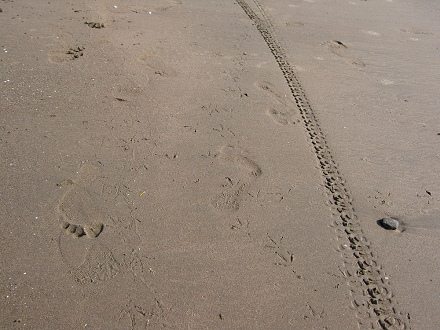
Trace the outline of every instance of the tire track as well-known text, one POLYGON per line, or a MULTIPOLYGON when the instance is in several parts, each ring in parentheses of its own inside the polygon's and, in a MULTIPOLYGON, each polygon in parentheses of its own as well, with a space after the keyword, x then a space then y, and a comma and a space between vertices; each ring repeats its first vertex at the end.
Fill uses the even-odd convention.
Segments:
POLYGON ((372 249, 371 244, 362 231, 359 220, 355 214, 351 195, 334 159, 312 107, 301 84, 288 60, 285 52, 275 35, 273 25, 262 7, 257 0, 253 0, 259 14, 254 11, 245 0, 235 0, 249 18, 253 22, 269 48, 285 78, 300 113, 322 173, 332 212, 337 216, 337 220, 332 224, 341 243, 338 249, 343 259, 344 269, 340 270, 346 278, 350 288, 352 307, 356 312, 359 328, 406 329, 410 328, 409 317, 398 310, 398 305, 391 290, 390 282, 372 249))

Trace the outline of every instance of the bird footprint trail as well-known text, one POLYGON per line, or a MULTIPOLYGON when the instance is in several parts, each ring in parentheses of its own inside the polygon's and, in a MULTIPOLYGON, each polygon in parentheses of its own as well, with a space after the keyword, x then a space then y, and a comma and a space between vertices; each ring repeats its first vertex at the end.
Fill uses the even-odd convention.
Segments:
POLYGON ((351 195, 334 159, 331 151, 311 105, 302 86, 281 45, 275 35, 273 26, 262 7, 256 0, 252 1, 259 14, 244 0, 235 0, 253 23, 269 48, 282 72, 300 112, 303 123, 320 167, 332 211, 338 218, 333 224, 339 241, 343 242, 340 252, 344 262, 345 269, 344 274, 349 285, 353 308, 356 312, 360 328, 405 329, 409 327, 409 319, 400 311, 391 289, 389 281, 372 249, 371 244, 362 231, 359 220, 354 211, 351 195))

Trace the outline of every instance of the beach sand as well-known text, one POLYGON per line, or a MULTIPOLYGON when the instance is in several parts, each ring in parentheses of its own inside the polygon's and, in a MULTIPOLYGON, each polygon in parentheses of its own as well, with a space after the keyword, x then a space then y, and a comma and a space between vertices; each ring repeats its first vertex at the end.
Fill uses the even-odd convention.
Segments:
POLYGON ((433 1, 383 0, 279 0, 145 0, 45 1, 3 0, 0 4, 0 155, 0 252, 0 322, 3 329, 162 329, 439 329, 440 323, 439 291, 440 241, 440 126, 438 89, 440 85, 440 3, 433 1), (401 223, 399 230, 384 230, 376 221, 391 216, 401 223))

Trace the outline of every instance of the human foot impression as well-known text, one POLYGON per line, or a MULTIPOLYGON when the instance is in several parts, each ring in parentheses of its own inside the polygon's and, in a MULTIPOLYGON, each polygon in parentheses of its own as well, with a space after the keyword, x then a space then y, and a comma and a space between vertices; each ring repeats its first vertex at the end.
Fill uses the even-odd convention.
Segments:
POLYGON ((79 172, 77 180, 66 180, 69 187, 61 199, 56 208, 59 218, 60 226, 65 230, 67 234, 77 237, 87 236, 89 238, 95 238, 100 235, 104 228, 104 213, 100 204, 99 195, 91 190, 91 184, 97 173, 97 169, 89 165, 84 165, 79 172))

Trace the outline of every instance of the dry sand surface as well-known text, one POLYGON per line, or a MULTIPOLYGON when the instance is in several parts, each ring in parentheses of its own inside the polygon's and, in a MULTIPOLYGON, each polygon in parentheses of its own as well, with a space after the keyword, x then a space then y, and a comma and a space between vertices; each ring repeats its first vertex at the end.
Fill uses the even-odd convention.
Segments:
POLYGON ((80 1, 0 0, 0 156, 0 329, 341 329, 440 329, 440 100, 440 1, 422 0, 104 0, 80 1), (399 230, 385 230, 375 222, 383 217, 396 217, 400 222, 399 230))

